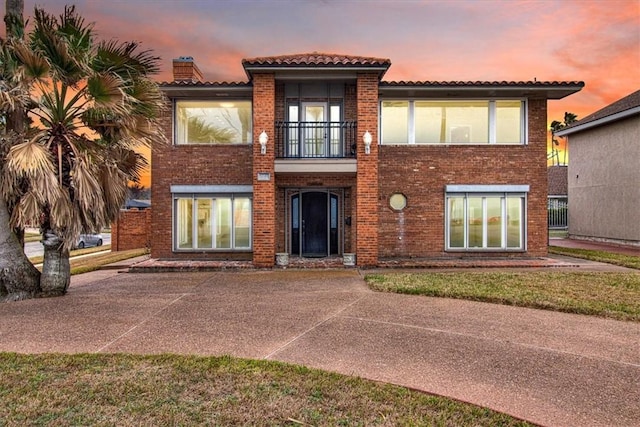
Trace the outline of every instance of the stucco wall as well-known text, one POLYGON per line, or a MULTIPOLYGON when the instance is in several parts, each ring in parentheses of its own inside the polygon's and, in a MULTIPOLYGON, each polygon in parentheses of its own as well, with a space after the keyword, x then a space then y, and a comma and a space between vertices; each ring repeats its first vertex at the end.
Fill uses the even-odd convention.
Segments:
POLYGON ((568 168, 569 227, 569 234, 573 237, 636 244, 640 245, 640 118, 636 116, 599 127, 569 135, 569 144, 570 160, 568 168))

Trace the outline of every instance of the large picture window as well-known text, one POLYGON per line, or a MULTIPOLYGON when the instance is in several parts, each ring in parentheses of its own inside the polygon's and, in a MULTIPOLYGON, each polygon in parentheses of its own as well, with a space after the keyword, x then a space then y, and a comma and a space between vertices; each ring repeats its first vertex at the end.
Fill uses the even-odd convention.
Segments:
POLYGON ((251 142, 252 128, 251 130, 252 116, 251 101, 240 100, 236 101, 201 101, 188 101, 178 100, 175 105, 175 144, 245 144, 251 142))
POLYGON ((248 196, 236 195, 226 195, 222 196, 210 195, 174 195, 174 246, 176 250, 246 250, 251 248, 251 200, 248 196))
POLYGON ((525 232, 525 215, 526 197, 525 193, 515 192, 485 193, 481 192, 446 192, 446 250, 524 250, 525 232))
POLYGON ((523 144, 525 140, 525 115, 524 100, 469 100, 465 101, 423 100, 392 100, 381 102, 381 135, 383 144, 523 144))

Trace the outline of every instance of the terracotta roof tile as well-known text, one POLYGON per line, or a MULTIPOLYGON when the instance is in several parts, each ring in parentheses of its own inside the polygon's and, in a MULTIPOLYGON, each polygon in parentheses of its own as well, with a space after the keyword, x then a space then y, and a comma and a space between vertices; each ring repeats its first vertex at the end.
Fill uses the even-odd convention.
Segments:
POLYGON ((384 67, 389 67, 391 63, 390 59, 337 54, 314 52, 307 53, 288 55, 261 57, 242 59, 243 66, 308 66, 312 67, 325 66, 361 66, 384 67))
POLYGON ((379 86, 384 87, 418 86, 427 87, 491 87, 498 86, 503 87, 508 86, 517 87, 521 86, 534 87, 545 87, 556 86, 560 87, 565 86, 584 86, 584 82, 578 81, 563 82, 561 81, 382 81, 379 86))
POLYGON ((251 84, 247 82, 215 82, 209 81, 203 82, 186 80, 184 81, 159 82, 160 87, 251 87, 251 84))

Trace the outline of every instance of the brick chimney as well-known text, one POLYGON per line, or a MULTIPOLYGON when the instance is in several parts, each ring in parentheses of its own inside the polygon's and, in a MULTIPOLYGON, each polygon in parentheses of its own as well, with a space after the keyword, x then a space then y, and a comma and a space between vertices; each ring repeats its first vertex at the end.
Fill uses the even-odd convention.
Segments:
POLYGON ((180 81, 203 82, 203 76, 201 72, 195 63, 193 57, 187 56, 182 56, 176 59, 173 59, 173 73, 174 81, 180 81))

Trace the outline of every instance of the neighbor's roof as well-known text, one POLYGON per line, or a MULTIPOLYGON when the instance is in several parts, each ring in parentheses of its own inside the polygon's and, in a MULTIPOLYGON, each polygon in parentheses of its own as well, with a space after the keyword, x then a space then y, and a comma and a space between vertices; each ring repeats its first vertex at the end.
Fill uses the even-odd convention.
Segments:
POLYGON ((562 136, 599 126, 619 120, 636 114, 640 114, 640 89, 623 98, 593 113, 555 133, 558 136, 562 136))
POLYGON ((519 97, 531 97, 535 96, 547 99, 560 99, 581 90, 585 84, 581 81, 571 81, 567 82, 557 81, 535 81, 384 81, 380 83, 380 95, 394 96, 424 96, 435 97, 440 96, 444 98, 461 95, 466 96, 473 94, 480 97, 494 97, 498 96, 519 97))
POLYGON ((242 64, 248 76, 251 78, 251 72, 255 70, 266 69, 287 70, 298 69, 307 69, 320 68, 330 70, 376 70, 380 72, 380 78, 387 70, 391 64, 390 59, 328 53, 313 52, 311 53, 306 53, 287 55, 260 57, 243 59, 242 64))
POLYGON ((568 194, 568 170, 567 166, 563 165, 555 165, 547 168, 548 175, 548 195, 565 196, 568 194))

